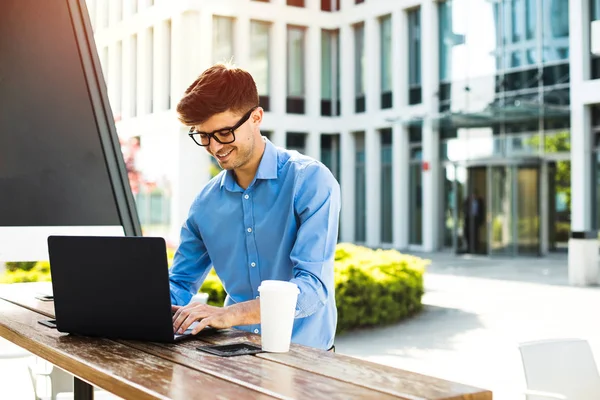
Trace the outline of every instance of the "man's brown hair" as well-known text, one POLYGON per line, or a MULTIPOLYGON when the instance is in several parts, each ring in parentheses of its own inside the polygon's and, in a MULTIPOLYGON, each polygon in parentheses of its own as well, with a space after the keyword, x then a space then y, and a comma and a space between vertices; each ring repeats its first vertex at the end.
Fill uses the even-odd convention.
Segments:
POLYGON ((188 126, 196 125, 204 122, 214 115, 228 110, 233 112, 242 114, 259 104, 259 98, 255 82, 248 72, 232 65, 219 63, 205 70, 188 88, 176 108, 179 120, 184 124, 188 126))

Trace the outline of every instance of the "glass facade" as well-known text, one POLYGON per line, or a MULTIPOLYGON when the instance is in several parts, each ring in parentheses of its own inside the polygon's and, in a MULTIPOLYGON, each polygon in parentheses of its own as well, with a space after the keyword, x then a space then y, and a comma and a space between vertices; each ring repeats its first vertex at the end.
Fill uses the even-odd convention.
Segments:
POLYGON ((355 154, 355 231, 354 240, 363 244, 366 240, 366 181, 365 158, 365 141, 364 132, 354 133, 356 153, 355 154))
POLYGON ((380 195, 381 203, 381 243, 393 243, 393 197, 392 190, 393 186, 392 173, 392 129, 387 128, 380 131, 381 149, 381 191, 380 195))
POLYGON ((270 59, 269 55, 270 49, 270 24, 259 21, 251 21, 250 26, 250 49, 249 71, 252 75, 255 81, 260 99, 260 104, 265 111, 269 111, 269 100, 270 84, 269 80, 270 74, 270 59))
POLYGON ((391 15, 380 18, 380 47, 381 79, 381 108, 385 109, 393 107, 392 98, 392 22, 391 15))
POLYGON ((305 153, 306 149, 306 138, 307 134, 303 132, 286 132, 286 148, 290 150, 295 150, 303 154, 305 153))
POLYGON ((365 42, 364 44, 365 36, 365 31, 364 24, 361 23, 354 26, 354 38, 355 52, 354 56, 355 58, 354 62, 355 82, 355 113, 364 112, 366 107, 365 94, 365 42))
POLYGON ((409 81, 409 104, 418 104, 422 102, 421 75, 421 16, 420 7, 407 12, 408 20, 408 41, 409 81))
POLYGON ((305 69, 305 27, 288 26, 287 31, 287 101, 286 109, 288 113, 304 114, 305 77, 304 73, 305 69))
POLYGON ((409 169, 409 244, 414 245, 423 245, 423 193, 422 180, 423 176, 422 171, 422 126, 416 126, 409 129, 410 154, 409 169))

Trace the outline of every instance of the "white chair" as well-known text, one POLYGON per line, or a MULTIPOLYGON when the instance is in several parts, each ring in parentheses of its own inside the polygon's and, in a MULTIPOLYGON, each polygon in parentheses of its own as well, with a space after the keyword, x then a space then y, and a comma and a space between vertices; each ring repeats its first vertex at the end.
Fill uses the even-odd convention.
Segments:
POLYGON ((585 340, 579 339, 556 339, 523 343, 519 345, 524 370, 527 389, 525 393, 527 400, 596 400, 600 399, 600 378, 589 343, 585 340))

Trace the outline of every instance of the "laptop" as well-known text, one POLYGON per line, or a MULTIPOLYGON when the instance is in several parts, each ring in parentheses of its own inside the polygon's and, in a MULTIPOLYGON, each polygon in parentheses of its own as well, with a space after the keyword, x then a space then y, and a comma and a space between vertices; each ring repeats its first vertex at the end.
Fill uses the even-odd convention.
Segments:
POLYGON ((191 332, 196 322, 184 334, 175 334, 173 330, 166 246, 164 239, 156 237, 53 236, 48 236, 48 245, 57 330, 61 332, 89 336, 159 342, 173 342, 192 337, 191 332))

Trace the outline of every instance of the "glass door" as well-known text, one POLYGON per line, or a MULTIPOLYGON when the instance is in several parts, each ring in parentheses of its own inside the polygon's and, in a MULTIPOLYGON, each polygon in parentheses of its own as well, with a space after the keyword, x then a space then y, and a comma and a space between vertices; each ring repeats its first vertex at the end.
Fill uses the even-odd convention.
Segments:
POLYGON ((517 250, 519 255, 540 255, 540 210, 539 206, 540 200, 539 180, 540 170, 538 166, 518 166, 516 169, 517 176, 516 180, 517 192, 517 232, 518 246, 517 250))
POLYGON ((513 228, 513 216, 514 212, 513 201, 513 194, 514 168, 509 166, 494 166, 490 168, 491 172, 490 225, 491 236, 490 239, 490 254, 494 255, 511 255, 515 254, 513 228))

